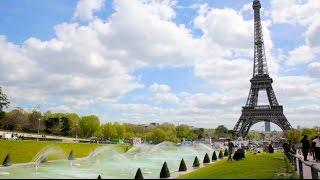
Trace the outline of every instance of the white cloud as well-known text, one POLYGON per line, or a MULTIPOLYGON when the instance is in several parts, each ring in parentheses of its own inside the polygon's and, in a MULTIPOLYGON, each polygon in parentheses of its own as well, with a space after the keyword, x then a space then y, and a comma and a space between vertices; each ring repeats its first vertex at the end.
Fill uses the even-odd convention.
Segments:
POLYGON ((287 59, 287 64, 291 66, 293 65, 304 64, 309 62, 313 60, 314 57, 315 59, 315 55, 313 51, 309 46, 303 45, 289 52, 288 61, 287 59))
POLYGON ((179 103, 180 101, 179 99, 175 94, 171 93, 157 93, 156 95, 155 93, 154 101, 156 105, 175 105, 179 103))
POLYGON ((305 1, 297 0, 272 0, 271 3, 271 13, 274 23, 282 23, 297 24, 306 25, 311 23, 318 18, 315 17, 318 16, 320 12, 320 1, 316 0, 303 0, 305 1))
POLYGON ((3 35, 0 42, 1 50, 0 55, 1 73, 1 83, 9 90, 8 94, 14 98, 19 98, 20 102, 30 99, 37 100, 44 102, 52 101, 52 99, 58 99, 64 103, 71 105, 75 101, 70 101, 71 97, 79 101, 88 102, 83 104, 89 104, 98 101, 113 101, 117 99, 127 92, 137 88, 142 87, 128 71, 121 62, 106 55, 107 53, 105 46, 99 39, 95 30, 89 26, 79 26, 76 24, 68 24, 64 23, 56 27, 56 31, 57 37, 48 41, 44 41, 34 38, 30 38, 20 46, 15 45, 6 41, 3 35), (28 99, 24 98, 22 94, 28 94, 28 99))
POLYGON ((287 65, 294 66, 292 65, 305 64, 310 62, 320 53, 320 40, 319 36, 320 30, 320 24, 318 19, 320 18, 320 1, 316 0, 307 0, 303 1, 297 0, 271 0, 271 7, 272 11, 271 13, 273 22, 277 24, 278 23, 285 23, 295 25, 299 25, 307 28, 307 31, 302 35, 305 36, 305 44, 300 46, 289 52, 287 65))
POLYGON ((209 59, 195 65, 195 73, 196 75, 204 78, 216 87, 220 89, 238 88, 243 86, 247 87, 249 80, 252 75, 252 70, 253 62, 248 61, 243 59, 228 60, 216 58, 214 59, 209 59))
POLYGON ((248 11, 252 11, 252 3, 250 2, 251 3, 244 4, 241 9, 240 12, 243 13, 248 11))
POLYGON ((306 33, 307 39, 306 41, 309 46, 314 48, 318 48, 318 52, 319 51, 320 45, 320 20, 319 22, 320 15, 320 11, 317 17, 313 22, 308 28, 307 32, 306 33))
POLYGON ((115 1, 115 7, 116 11, 111 17, 107 23, 105 28, 108 28, 107 33, 101 35, 101 39, 105 42, 109 42, 110 44, 109 48, 113 51, 124 52, 119 58, 129 67, 135 68, 143 66, 191 66, 196 59, 193 57, 201 57, 206 51, 206 45, 198 40, 193 38, 191 32, 183 25, 178 25, 171 20, 175 15, 171 1, 150 1, 128 0, 123 0, 121 1, 115 1))
POLYGON ((194 23, 197 27, 201 29, 204 33, 205 38, 207 38, 220 45, 225 47, 236 48, 249 48, 253 46, 251 42, 253 39, 252 33, 247 32, 253 32, 252 23, 249 21, 245 21, 240 14, 236 11, 232 9, 210 9, 210 10, 201 14, 195 18, 194 23))
POLYGON ((74 110, 68 106, 64 105, 57 105, 59 106, 54 106, 48 107, 48 111, 49 110, 54 113, 70 113, 74 112, 74 110))
MULTIPOLYGON (((226 48, 233 48, 237 50, 242 49, 248 49, 251 54, 253 53, 252 49, 254 36, 253 35, 254 30, 253 25, 253 20, 245 20, 242 14, 236 10, 227 8, 223 9, 211 8, 213 9, 207 8, 205 12, 205 10, 198 11, 199 15, 195 18, 194 22, 195 26, 201 29, 204 33, 203 38, 208 39, 217 44, 226 48)), ((270 34, 268 27, 270 24, 269 20, 262 23, 264 36, 265 45, 267 50, 273 47, 270 34)))
MULTIPOLYGON (((311 102, 320 98, 320 83, 317 79, 302 75, 298 76, 292 76, 274 77, 274 88, 276 92, 279 95, 280 99, 289 105, 290 104, 297 100, 303 100, 311 102)), ((298 104, 295 106, 299 106, 298 104)))
POLYGON ((308 66, 308 70, 311 77, 320 78, 320 63, 318 62, 313 62, 315 63, 310 63, 308 66))
POLYGON ((153 84, 149 86, 151 87, 149 87, 153 92, 160 93, 166 93, 171 91, 171 89, 168 85, 164 84, 159 84, 155 83, 153 84))
POLYGON ((94 15, 94 13, 102 9, 104 5, 104 1, 106 0, 79 0, 77 3, 75 11, 73 17, 75 19, 79 19, 85 21, 85 20, 89 20, 93 19, 94 15))
POLYGON ((165 84, 159 84, 155 83, 149 86, 151 87, 149 87, 154 93, 153 102, 157 105, 174 105, 179 103, 180 101, 178 97, 174 94, 169 91, 171 91, 171 87, 165 84))

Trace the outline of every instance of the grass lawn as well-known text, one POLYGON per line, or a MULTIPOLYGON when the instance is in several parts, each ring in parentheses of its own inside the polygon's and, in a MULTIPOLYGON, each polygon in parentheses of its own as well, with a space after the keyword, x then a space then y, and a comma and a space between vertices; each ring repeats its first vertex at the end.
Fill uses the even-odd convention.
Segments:
MULTIPOLYGON (((56 147, 60 148, 68 155, 72 149, 77 158, 84 157, 88 156, 93 150, 99 147, 108 145, 97 144, 79 143, 73 143, 51 142, 38 141, 5 140, 0 140, 0 163, 2 163, 7 153, 9 153, 11 157, 11 163, 22 163, 31 162, 33 158, 36 154, 42 150, 47 147, 56 147)), ((116 145, 119 152, 125 152, 127 147, 126 145, 116 145)), ((59 157, 49 156, 47 159, 52 160, 66 157, 59 157)))
POLYGON ((253 179, 282 179, 297 178, 296 174, 293 170, 289 162, 283 153, 278 152, 273 154, 265 153, 259 154, 247 153, 246 159, 238 161, 227 162, 227 158, 199 169, 187 174, 181 176, 178 178, 185 179, 224 179, 222 178, 229 179, 242 179, 246 178, 253 179))

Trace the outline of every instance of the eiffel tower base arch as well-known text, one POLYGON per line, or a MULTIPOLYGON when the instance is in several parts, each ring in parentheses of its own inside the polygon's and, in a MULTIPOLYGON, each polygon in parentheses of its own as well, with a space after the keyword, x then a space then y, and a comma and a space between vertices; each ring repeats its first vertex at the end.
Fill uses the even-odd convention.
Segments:
POLYGON ((266 106, 262 107, 243 107, 241 116, 240 117, 234 128, 234 132, 237 137, 245 137, 248 133, 251 127, 255 124, 259 122, 269 121, 277 125, 284 131, 291 129, 291 126, 284 115, 282 106, 275 106, 271 107, 269 106, 266 106))

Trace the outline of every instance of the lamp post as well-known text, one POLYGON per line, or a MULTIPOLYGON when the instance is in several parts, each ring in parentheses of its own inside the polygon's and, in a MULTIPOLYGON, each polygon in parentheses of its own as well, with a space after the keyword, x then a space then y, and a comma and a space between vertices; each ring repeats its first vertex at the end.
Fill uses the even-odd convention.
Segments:
POLYGON ((142 139, 145 144, 144 137, 144 128, 145 128, 143 124, 142 135, 142 139))
POLYGON ((38 120, 38 134, 37 138, 38 136, 37 141, 39 141, 39 137, 40 127, 40 117, 38 120))
POLYGON ((78 137, 78 125, 76 125, 75 136, 75 140, 77 143, 78 137))

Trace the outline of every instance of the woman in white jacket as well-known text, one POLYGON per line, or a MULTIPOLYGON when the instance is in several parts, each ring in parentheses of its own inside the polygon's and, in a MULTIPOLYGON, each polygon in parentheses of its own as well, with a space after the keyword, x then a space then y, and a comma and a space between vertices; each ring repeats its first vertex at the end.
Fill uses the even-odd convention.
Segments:
POLYGON ((315 146, 315 152, 316 162, 320 162, 320 136, 318 137, 317 137, 312 141, 316 143, 315 146))

